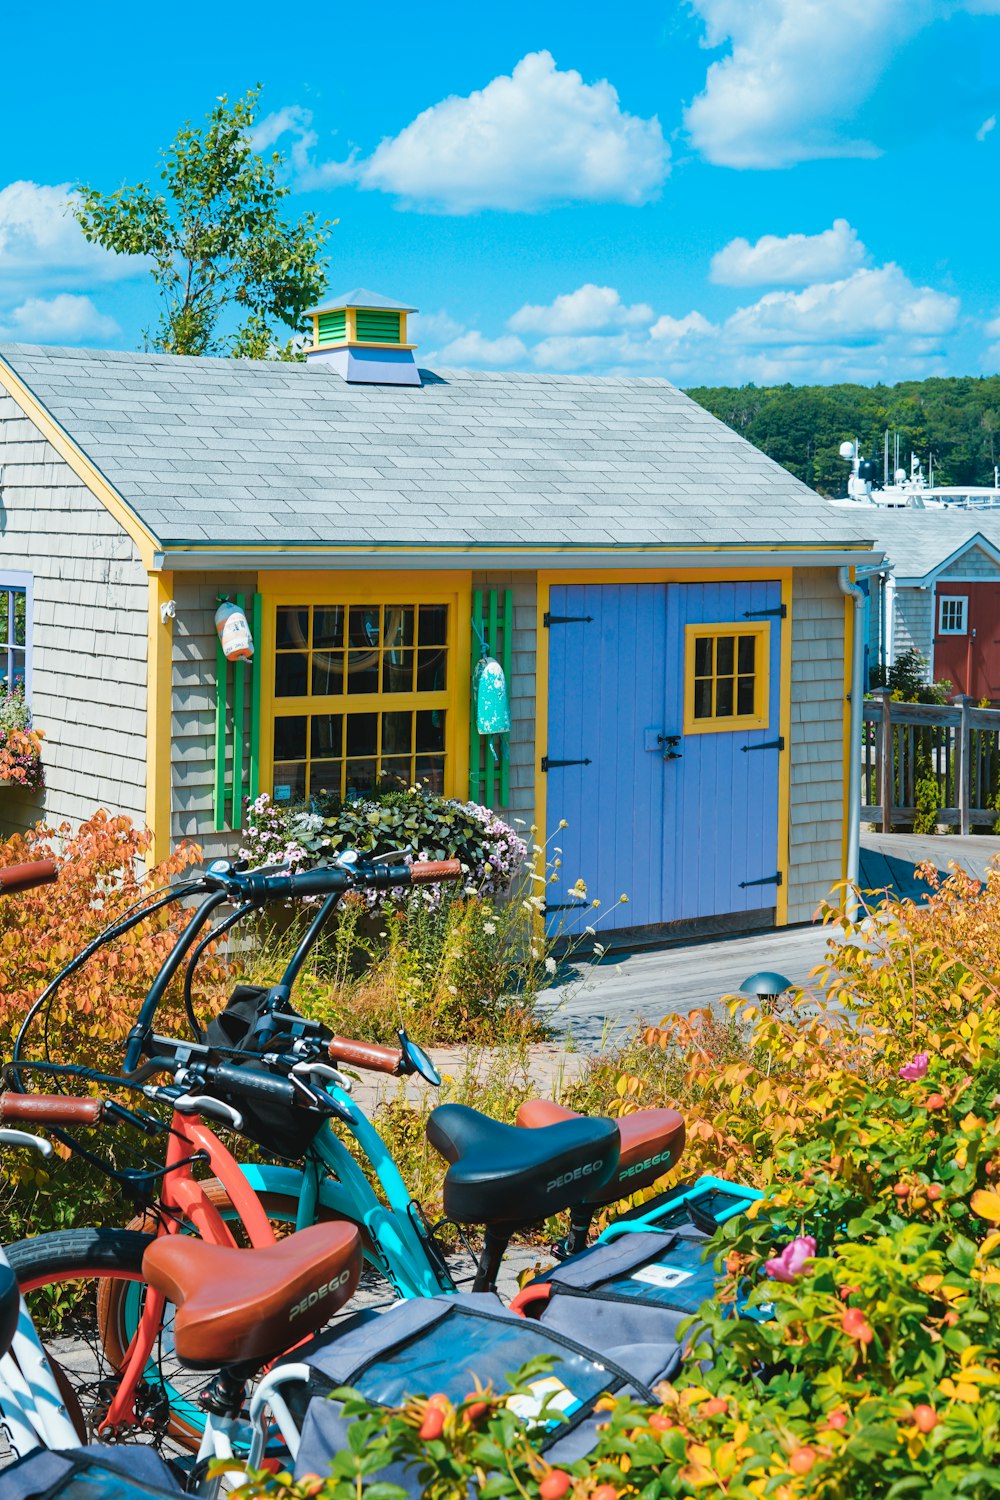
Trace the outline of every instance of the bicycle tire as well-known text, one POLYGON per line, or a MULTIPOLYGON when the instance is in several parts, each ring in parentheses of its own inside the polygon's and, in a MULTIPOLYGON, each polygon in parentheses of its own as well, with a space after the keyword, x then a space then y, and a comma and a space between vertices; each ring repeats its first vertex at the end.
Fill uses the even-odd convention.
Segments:
MULTIPOLYGON (((142 1273, 142 1255, 155 1236, 130 1229, 81 1228, 48 1233, 4 1247, 82 1441, 99 1441, 99 1428, 125 1361, 129 1343, 140 1316, 146 1283, 142 1273)), ((182 1367, 173 1352, 168 1313, 144 1375, 142 1396, 143 1420, 128 1440, 149 1441, 167 1455, 198 1448, 203 1422, 195 1399, 204 1377, 182 1367)))

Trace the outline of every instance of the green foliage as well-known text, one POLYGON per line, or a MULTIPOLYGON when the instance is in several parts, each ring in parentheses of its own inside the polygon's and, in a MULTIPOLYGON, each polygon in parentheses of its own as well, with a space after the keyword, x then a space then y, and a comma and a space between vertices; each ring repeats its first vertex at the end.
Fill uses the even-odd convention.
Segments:
POLYGON ((185 123, 162 156, 161 190, 144 183, 123 186, 108 195, 88 186, 79 186, 74 212, 88 239, 115 253, 150 257, 150 271, 163 304, 158 329, 146 338, 146 347, 170 354, 203 355, 224 353, 241 358, 297 358, 291 336, 303 330, 303 313, 321 297, 327 278, 323 252, 330 226, 307 213, 294 222, 284 221, 280 206, 291 190, 279 181, 280 153, 261 156, 251 146, 260 88, 231 104, 224 95, 210 111, 203 130, 185 123), (239 321, 234 332, 224 333, 220 327, 235 315, 239 321))
POLYGON ((901 432, 903 452, 915 451, 925 459, 933 451, 935 481, 944 485, 992 484, 1000 431, 1000 376, 935 378, 868 387, 860 385, 690 388, 688 394, 788 470, 825 495, 845 493, 848 467, 837 451, 844 438, 858 438, 864 454, 880 459, 885 429, 901 432))
POLYGON ((953 685, 947 680, 931 683, 927 682, 927 663, 919 651, 913 647, 897 656, 896 660, 886 669, 879 665, 873 668, 870 674, 871 687, 887 687, 893 698, 899 701, 915 703, 942 704, 947 702, 953 691, 953 685))
POLYGON ((913 821, 913 833, 918 834, 932 834, 936 831, 940 812, 940 792, 938 778, 930 773, 920 777, 915 784, 915 813, 913 821))

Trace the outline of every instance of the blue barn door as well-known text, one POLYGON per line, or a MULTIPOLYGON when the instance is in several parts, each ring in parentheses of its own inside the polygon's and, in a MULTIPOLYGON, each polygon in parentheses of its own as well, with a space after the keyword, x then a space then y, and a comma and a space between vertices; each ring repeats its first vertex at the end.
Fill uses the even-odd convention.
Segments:
POLYGON ((560 849, 560 882, 547 888, 548 930, 578 932, 600 915, 598 933, 760 912, 774 908, 778 881, 778 801, 781 590, 777 582, 698 585, 632 584, 558 586, 550 590, 548 748, 546 759, 548 849, 560 849), (570 900, 568 890, 578 878, 587 886, 587 902, 570 900))

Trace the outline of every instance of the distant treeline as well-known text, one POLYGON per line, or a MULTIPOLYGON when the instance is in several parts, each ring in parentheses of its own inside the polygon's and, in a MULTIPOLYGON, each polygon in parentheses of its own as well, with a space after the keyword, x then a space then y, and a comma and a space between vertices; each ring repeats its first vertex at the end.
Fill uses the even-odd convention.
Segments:
POLYGON ((827 495, 844 494, 849 469, 837 450, 844 439, 860 439, 863 456, 875 458, 881 478, 885 429, 890 429, 890 479, 893 459, 892 433, 900 432, 900 463, 908 472, 911 449, 920 457, 926 475, 932 453, 935 484, 992 484, 1000 447, 1000 375, 986 378, 958 377, 905 382, 892 386, 876 385, 699 387, 688 390, 690 396, 807 484, 827 495))

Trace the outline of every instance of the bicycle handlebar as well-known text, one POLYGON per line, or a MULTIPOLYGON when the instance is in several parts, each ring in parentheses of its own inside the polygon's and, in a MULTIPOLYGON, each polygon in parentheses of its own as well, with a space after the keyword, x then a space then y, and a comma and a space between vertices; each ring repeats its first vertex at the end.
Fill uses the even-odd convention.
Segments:
POLYGON ((54 1126, 65 1125, 97 1125, 103 1117, 105 1102, 102 1098, 19 1093, 7 1091, 0 1093, 0 1125, 22 1123, 54 1126))
POLYGON ((58 868, 52 860, 27 862, 0 868, 0 894, 8 894, 55 882, 58 878, 58 868))
POLYGON ((384 1047, 376 1044, 353 1040, 340 1036, 334 1036, 329 1045, 328 1053, 332 1061, 358 1067, 362 1069, 400 1076, 403 1070, 404 1056, 401 1049, 384 1047))
POLYGON ((441 861, 424 861, 397 865, 360 863, 356 865, 339 865, 295 872, 284 870, 238 870, 224 860, 210 866, 205 878, 205 887, 210 890, 221 890, 245 900, 264 902, 329 895, 354 889, 391 889, 392 887, 460 880, 463 874, 459 859, 441 861))

